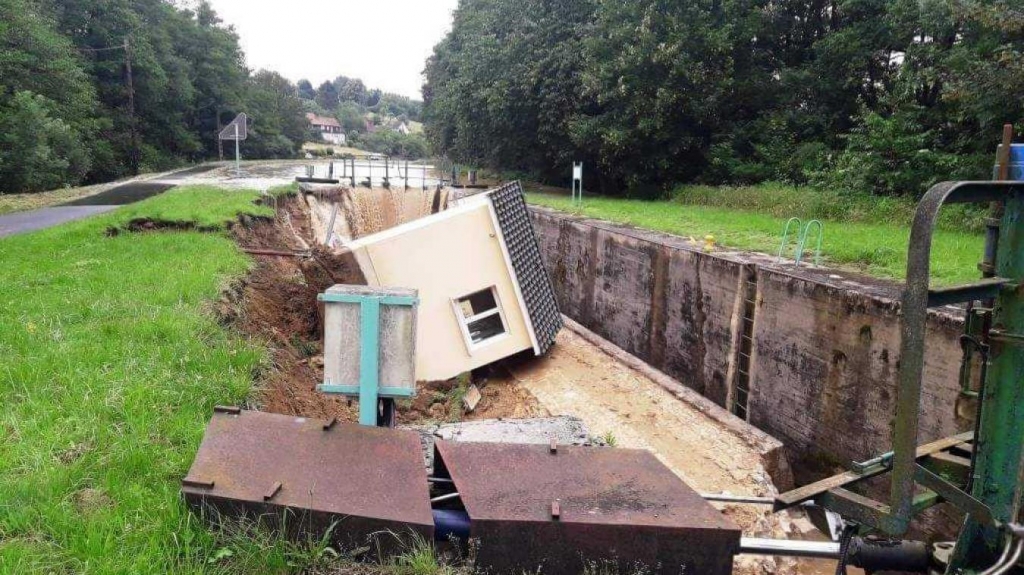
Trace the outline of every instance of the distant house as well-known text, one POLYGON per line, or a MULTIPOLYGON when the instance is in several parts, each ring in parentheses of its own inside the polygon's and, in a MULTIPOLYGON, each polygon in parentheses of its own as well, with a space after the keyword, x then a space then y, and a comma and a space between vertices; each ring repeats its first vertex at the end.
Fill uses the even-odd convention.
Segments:
POLYGON ((411 131, 407 123, 398 119, 394 119, 387 123, 387 128, 391 131, 403 134, 404 135, 409 135, 411 131))
POLYGON ((347 140, 340 123, 336 118, 319 116, 313 113, 307 113, 306 116, 312 127, 320 133, 323 140, 338 145, 344 145, 347 140))
POLYGON ((375 133, 377 130, 377 126, 372 119, 365 119, 365 129, 366 133, 375 133))

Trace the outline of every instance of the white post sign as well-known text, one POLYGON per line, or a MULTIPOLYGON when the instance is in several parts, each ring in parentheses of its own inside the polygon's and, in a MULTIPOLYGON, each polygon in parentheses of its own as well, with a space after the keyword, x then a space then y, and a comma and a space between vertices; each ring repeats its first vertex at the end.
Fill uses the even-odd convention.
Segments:
POLYGON ((231 141, 235 141, 236 161, 236 174, 240 172, 240 141, 247 140, 247 131, 248 121, 246 113, 241 113, 236 116, 234 120, 230 123, 219 133, 219 140, 231 141))
POLYGON ((573 167, 573 191, 572 200, 575 205, 577 202, 582 203, 582 197, 583 187, 582 183, 583 175, 583 162, 574 162, 573 167))

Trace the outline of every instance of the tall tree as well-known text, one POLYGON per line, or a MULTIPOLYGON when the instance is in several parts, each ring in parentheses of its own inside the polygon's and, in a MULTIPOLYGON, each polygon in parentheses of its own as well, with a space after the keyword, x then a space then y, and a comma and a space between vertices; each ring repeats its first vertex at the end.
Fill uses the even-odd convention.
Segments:
POLYGON ((305 100, 314 100, 316 96, 316 91, 308 79, 300 79, 297 84, 297 86, 299 97, 305 100))
POLYGON ((337 108, 340 102, 337 88, 335 86, 332 82, 325 81, 317 88, 316 101, 319 105, 328 110, 333 110, 337 108))
POLYGON ((303 107, 297 88, 288 80, 276 72, 260 70, 249 81, 246 100, 246 109, 254 120, 251 138, 246 147, 258 157, 285 158, 294 157, 304 140, 307 124, 303 112, 303 107))
POLYGON ((103 146, 99 135, 106 125, 99 113, 96 94, 72 45, 55 30, 53 22, 47 19, 37 5, 26 0, 0 0, 0 152, 0 193, 44 190, 66 184, 77 184, 85 177, 92 165, 87 148, 103 146))

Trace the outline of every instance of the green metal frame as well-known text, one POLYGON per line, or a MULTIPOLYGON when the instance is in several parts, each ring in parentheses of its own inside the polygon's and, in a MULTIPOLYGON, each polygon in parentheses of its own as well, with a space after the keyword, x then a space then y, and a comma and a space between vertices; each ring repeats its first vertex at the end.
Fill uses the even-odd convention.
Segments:
POLYGON ((817 239, 814 260, 814 265, 820 265, 821 249, 823 239, 824 227, 822 222, 818 220, 811 220, 805 225, 801 234, 799 240, 795 257, 795 262, 797 266, 802 262, 808 238, 812 227, 817 228, 817 239))
POLYGON ((1024 182, 995 181, 991 182, 947 182, 936 185, 924 195, 918 207, 911 232, 906 285, 901 301, 900 327, 901 337, 898 387, 891 452, 857 465, 857 469, 777 496, 775 510, 784 509, 811 499, 869 528, 898 536, 905 533, 913 516, 939 502, 948 502, 968 515, 946 573, 950 575, 968 575, 982 572, 993 565, 1002 547, 1008 525, 1017 520, 1020 505, 1024 426, 1024 203, 1024 182), (968 334, 987 347, 976 431, 918 446, 918 432, 928 308, 975 301, 992 302, 991 329, 978 331, 978 325, 968 325, 968 334), (940 208, 949 203, 988 203, 999 205, 999 218, 988 225, 997 232, 989 235, 981 267, 988 276, 975 284, 934 289, 929 286, 931 243, 940 208), (869 478, 891 473, 890 496, 884 503, 846 489, 869 478), (953 454, 949 449, 960 449, 971 457, 953 454))
POLYGON ((821 250, 823 238, 824 228, 823 223, 818 220, 809 220, 805 226, 801 219, 796 217, 791 217, 785 224, 777 256, 777 263, 782 263, 789 241, 791 228, 795 225, 794 236, 796 240, 796 246, 794 254, 795 265, 799 266, 803 259, 806 248, 807 241, 810 235, 811 229, 815 228, 817 232, 816 239, 816 246, 814 260, 814 265, 820 265, 821 250))
POLYGON ((802 219, 795 217, 791 217, 786 223, 783 232, 779 250, 778 253, 777 263, 782 263, 785 251, 785 250, 789 242, 790 229, 793 224, 797 225, 795 230, 796 236, 799 239, 800 232, 802 224, 802 219))
POLYGON ((1002 540, 1000 526, 1017 520, 1021 498, 1021 478, 1022 446, 1024 442, 1024 300, 1017 288, 1024 277, 1024 190, 1007 196, 999 229, 995 266, 996 276, 1013 279, 1013 289, 1004 288, 994 302, 992 328, 988 335, 989 351, 978 429, 971 496, 987 506, 992 522, 974 512, 970 513, 958 540, 952 563, 978 569, 990 564, 1002 540))
POLYGON ((382 306, 413 306, 419 303, 418 298, 406 296, 341 294, 323 293, 318 296, 319 301, 327 303, 337 303, 358 304, 360 308, 360 381, 358 385, 341 385, 325 383, 317 386, 318 391, 325 393, 359 397, 359 421, 361 425, 374 426, 378 425, 378 403, 381 397, 410 397, 414 394, 411 389, 380 385, 379 372, 380 311, 382 306))

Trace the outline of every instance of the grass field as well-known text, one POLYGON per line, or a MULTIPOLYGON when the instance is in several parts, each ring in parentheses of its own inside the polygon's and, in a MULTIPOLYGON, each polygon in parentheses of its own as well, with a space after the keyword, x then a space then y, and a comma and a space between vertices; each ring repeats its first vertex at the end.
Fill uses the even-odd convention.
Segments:
POLYGON ((203 308, 225 281, 246 271, 250 264, 224 234, 181 232, 105 236, 104 230, 138 214, 184 213, 184 204, 202 200, 207 207, 206 220, 224 222, 240 210, 253 211, 253 194, 226 194, 208 189, 184 189, 148 200, 130 209, 40 232, 0 240, 0 321, 1 391, 4 406, 0 419, 0 490, 5 495, 0 510, 0 568, 4 573, 59 572, 193 572, 205 570, 210 539, 179 504, 177 491, 214 404, 241 402, 248 394, 254 372, 265 363, 261 347, 227 335, 203 308))
MULTIPOLYGON (((207 226, 221 225, 240 213, 267 214, 251 203, 258 194, 184 187, 112 213, 44 231, 0 239, 0 402, 0 574, 54 573, 288 573, 339 560, 322 545, 292 546, 257 533, 253 537, 211 532, 186 510, 179 498, 180 481, 187 471, 215 404, 241 404, 249 395, 255 376, 268 366, 267 352, 260 342, 247 341, 220 327, 207 308, 226 282, 246 272, 252 264, 224 232, 165 231, 107 236, 105 231, 138 217, 192 220, 207 226)), ((418 550, 401 561, 440 565, 427 551, 418 550)), ((410 572, 397 563, 389 572, 410 572)))
MULTIPOLYGON (((906 257, 910 231, 908 223, 896 223, 912 215, 912 204, 906 201, 877 210, 859 203, 860 215, 844 213, 842 205, 810 204, 802 211, 799 201, 774 210, 770 206, 782 206, 781 200, 771 204, 767 199, 763 207, 754 208, 755 197, 746 204, 738 198, 730 204, 748 208, 740 209, 718 205, 696 205, 684 202, 701 202, 701 194, 710 195, 707 191, 691 190, 671 200, 651 201, 594 197, 586 197, 581 208, 574 207, 569 197, 562 194, 534 191, 528 193, 528 202, 581 215, 694 238, 700 241, 707 235, 714 235, 718 246, 777 255, 784 226, 789 216, 801 217, 806 221, 825 212, 843 220, 824 219, 823 264, 884 278, 901 279, 905 277, 906 257)), ((954 213, 945 218, 934 239, 932 259, 932 278, 937 286, 975 281, 979 276, 976 266, 984 249, 981 234, 960 230, 973 229, 973 223, 961 223, 953 219, 959 214, 954 213)), ((962 218, 976 218, 975 214, 960 214, 962 218)))

